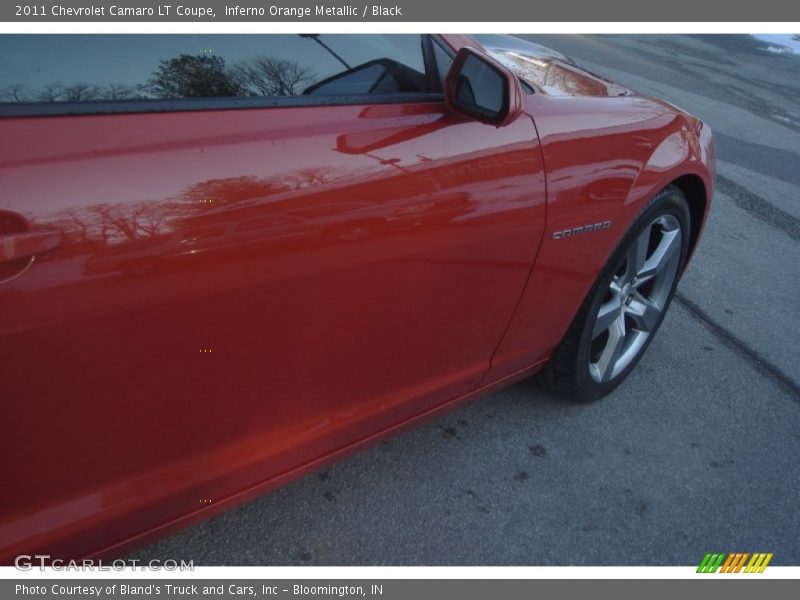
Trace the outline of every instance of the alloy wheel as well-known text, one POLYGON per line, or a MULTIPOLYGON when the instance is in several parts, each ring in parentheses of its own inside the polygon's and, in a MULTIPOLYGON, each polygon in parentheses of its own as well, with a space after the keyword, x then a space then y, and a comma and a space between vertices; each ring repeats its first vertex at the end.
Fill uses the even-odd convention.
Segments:
POLYGON ((595 318, 589 352, 589 371, 592 378, 599 383, 604 383, 614 378, 633 362, 646 345, 647 340, 659 325, 676 279, 681 256, 682 232, 679 220, 670 213, 655 219, 639 233, 631 245, 613 276, 604 299, 595 318))

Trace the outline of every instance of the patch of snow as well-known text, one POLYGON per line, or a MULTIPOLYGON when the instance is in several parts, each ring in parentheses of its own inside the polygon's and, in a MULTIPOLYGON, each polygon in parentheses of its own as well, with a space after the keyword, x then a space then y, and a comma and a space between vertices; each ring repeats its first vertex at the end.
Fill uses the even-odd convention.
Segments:
POLYGON ((759 40, 770 44, 766 49, 767 51, 778 54, 795 54, 800 55, 800 35, 796 34, 758 34, 752 36, 759 40))

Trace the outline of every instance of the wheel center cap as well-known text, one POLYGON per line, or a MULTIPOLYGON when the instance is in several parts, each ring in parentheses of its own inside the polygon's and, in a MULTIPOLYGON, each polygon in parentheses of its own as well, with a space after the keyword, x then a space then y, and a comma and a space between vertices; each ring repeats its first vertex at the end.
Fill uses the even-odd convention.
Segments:
POLYGON ((629 304, 635 291, 632 285, 626 284, 622 291, 622 298, 624 304, 629 304))

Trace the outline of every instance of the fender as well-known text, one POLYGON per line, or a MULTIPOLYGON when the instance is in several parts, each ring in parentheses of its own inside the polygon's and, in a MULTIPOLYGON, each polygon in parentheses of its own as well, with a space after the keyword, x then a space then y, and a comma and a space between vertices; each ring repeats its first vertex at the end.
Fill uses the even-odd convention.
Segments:
POLYGON ((641 202, 649 198, 672 182, 689 175, 697 176, 702 180, 706 198, 709 199, 713 196, 715 175, 713 166, 715 150, 710 128, 701 121, 688 117, 682 117, 683 125, 680 130, 669 135, 657 146, 635 180, 625 204, 641 202))
MULTIPOLYGON (((713 144, 710 131, 706 125, 665 103, 636 96, 621 98, 553 97, 538 91, 526 99, 526 113, 533 117, 539 133, 546 174, 548 207, 546 232, 526 289, 504 337, 496 351, 484 383, 532 363, 546 359, 569 326, 598 273, 645 203, 668 184, 687 176, 695 177, 701 182, 706 200, 713 191, 713 144), (583 164, 592 164, 592 169, 582 168, 583 164)), ((697 214, 704 216, 709 202, 697 205, 697 214)), ((695 243, 699 229, 691 235, 695 243)))
POLYGON ((683 115, 684 127, 664 139, 655 150, 635 181, 627 200, 626 204, 642 204, 647 201, 663 188, 674 183, 683 191, 689 204, 692 221, 689 254, 684 269, 688 266, 704 229, 714 192, 716 158, 714 141, 710 126, 688 115, 683 115))

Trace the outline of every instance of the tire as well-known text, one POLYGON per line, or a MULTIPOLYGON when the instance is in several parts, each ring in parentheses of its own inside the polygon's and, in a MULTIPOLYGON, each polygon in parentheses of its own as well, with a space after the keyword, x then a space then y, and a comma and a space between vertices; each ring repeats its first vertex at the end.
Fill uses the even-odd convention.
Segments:
POLYGON ((639 214, 614 251, 592 287, 567 332, 538 378, 557 396, 579 402, 591 402, 606 396, 624 380, 640 360, 658 329, 673 297, 687 258, 690 234, 690 215, 686 197, 677 187, 669 186, 657 194, 639 214))

